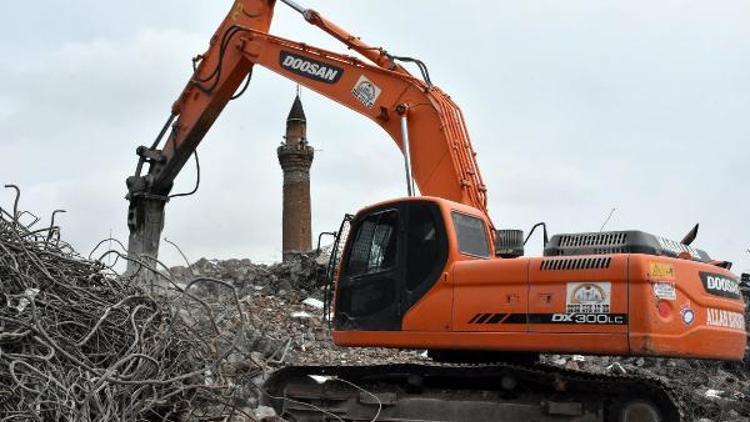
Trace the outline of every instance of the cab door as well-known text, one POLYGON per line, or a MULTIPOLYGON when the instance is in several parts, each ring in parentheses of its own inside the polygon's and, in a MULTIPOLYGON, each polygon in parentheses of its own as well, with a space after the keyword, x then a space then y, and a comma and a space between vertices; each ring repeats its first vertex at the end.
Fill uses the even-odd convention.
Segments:
POLYGON ((439 207, 432 201, 411 200, 404 204, 408 222, 404 235, 404 280, 401 294, 402 330, 407 331, 443 331, 450 325, 453 300, 453 287, 445 281, 448 252, 448 241, 443 218, 439 207))
POLYGON ((400 288, 403 277, 402 252, 402 212, 400 207, 395 206, 373 211, 354 223, 355 233, 340 275, 336 305, 335 328, 339 330, 380 331, 401 330, 400 288))

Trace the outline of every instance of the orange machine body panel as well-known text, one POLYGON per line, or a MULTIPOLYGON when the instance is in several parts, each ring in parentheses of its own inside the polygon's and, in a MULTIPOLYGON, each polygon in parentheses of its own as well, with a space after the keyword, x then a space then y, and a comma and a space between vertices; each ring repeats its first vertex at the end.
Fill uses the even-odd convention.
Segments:
MULTIPOLYGON (((333 335, 335 344, 345 346, 371 346, 425 349, 514 351, 686 357, 734 360, 742 359, 745 349, 744 305, 736 288, 737 277, 723 268, 693 260, 638 254, 587 255, 582 256, 501 258, 469 256, 460 252, 451 215, 456 212, 483 218, 479 210, 447 200, 423 197, 398 199, 392 203, 429 200, 438 204, 445 223, 449 247, 448 258, 441 276, 418 302, 403 313, 400 330, 375 330, 335 329, 333 335)), ((362 214, 389 203, 384 203, 362 210, 362 214)))

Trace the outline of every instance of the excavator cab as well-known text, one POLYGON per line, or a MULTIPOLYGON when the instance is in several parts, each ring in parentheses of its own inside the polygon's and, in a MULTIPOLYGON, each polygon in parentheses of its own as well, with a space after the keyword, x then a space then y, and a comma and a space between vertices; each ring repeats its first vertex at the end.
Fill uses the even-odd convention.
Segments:
MULTIPOLYGON (((373 206, 359 213, 352 223, 349 242, 340 269, 334 324, 337 329, 374 331, 401 330, 403 315, 422 298, 427 291, 431 289, 442 275, 448 258, 448 234, 441 209, 435 201, 422 198, 418 200, 403 200, 373 206)), ((485 255, 487 254, 486 234, 483 230, 479 235, 482 240, 485 255)), ((479 226, 485 223, 478 219, 479 226)))

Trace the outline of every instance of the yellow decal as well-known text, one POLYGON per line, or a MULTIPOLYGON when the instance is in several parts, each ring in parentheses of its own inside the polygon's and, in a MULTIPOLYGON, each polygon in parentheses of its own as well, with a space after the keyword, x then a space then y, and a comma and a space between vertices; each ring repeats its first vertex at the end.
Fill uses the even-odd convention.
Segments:
POLYGON ((651 262, 649 266, 650 270, 650 274, 651 278, 656 278, 673 280, 675 277, 674 269, 672 265, 663 263, 655 262, 651 262))
POLYGON ((237 21, 238 17, 243 13, 244 9, 243 4, 239 1, 235 3, 235 6, 233 11, 231 15, 233 21, 237 21))

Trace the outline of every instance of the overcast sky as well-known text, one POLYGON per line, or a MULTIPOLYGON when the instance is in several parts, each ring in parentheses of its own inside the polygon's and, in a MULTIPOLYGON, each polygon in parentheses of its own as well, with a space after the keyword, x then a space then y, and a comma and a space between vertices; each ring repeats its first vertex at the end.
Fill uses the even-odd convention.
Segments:
MULTIPOLYGON (((391 53, 418 57, 428 64, 434 82, 449 93, 463 109, 489 193, 491 214, 498 227, 525 228, 545 220, 553 232, 597 231, 613 207, 617 209, 606 229, 639 229, 679 239, 698 221, 702 227, 696 244, 715 257, 735 261, 737 272, 750 268, 749 177, 750 164, 750 1, 556 1, 300 0, 372 44, 385 46, 391 53)), ((47 219, 53 208, 64 208, 63 236, 84 253, 110 233, 127 240, 125 178, 134 171, 136 146, 151 143, 190 74, 190 57, 204 51, 212 34, 231 6, 231 1, 152 1, 50 0, 43 2, 9 2, 3 9, 0 43, 0 182, 19 184, 23 190, 21 206, 47 219)), ((281 256, 281 171, 275 156, 296 85, 260 67, 246 95, 230 104, 201 144, 202 183, 198 195, 169 202, 164 236, 178 243, 191 259, 245 257, 269 263, 281 256)), ((336 229, 344 213, 405 192, 400 151, 376 124, 314 93, 303 91, 310 143, 317 149, 312 171, 313 233, 336 229)), ((341 52, 346 50, 279 2, 271 31, 276 34, 341 52)), ((174 191, 190 190, 194 182, 194 168, 187 164, 174 191)), ((162 243, 162 258, 173 265, 180 262, 172 247, 162 243)), ((13 195, 3 189, 0 204, 9 208, 13 195)))

